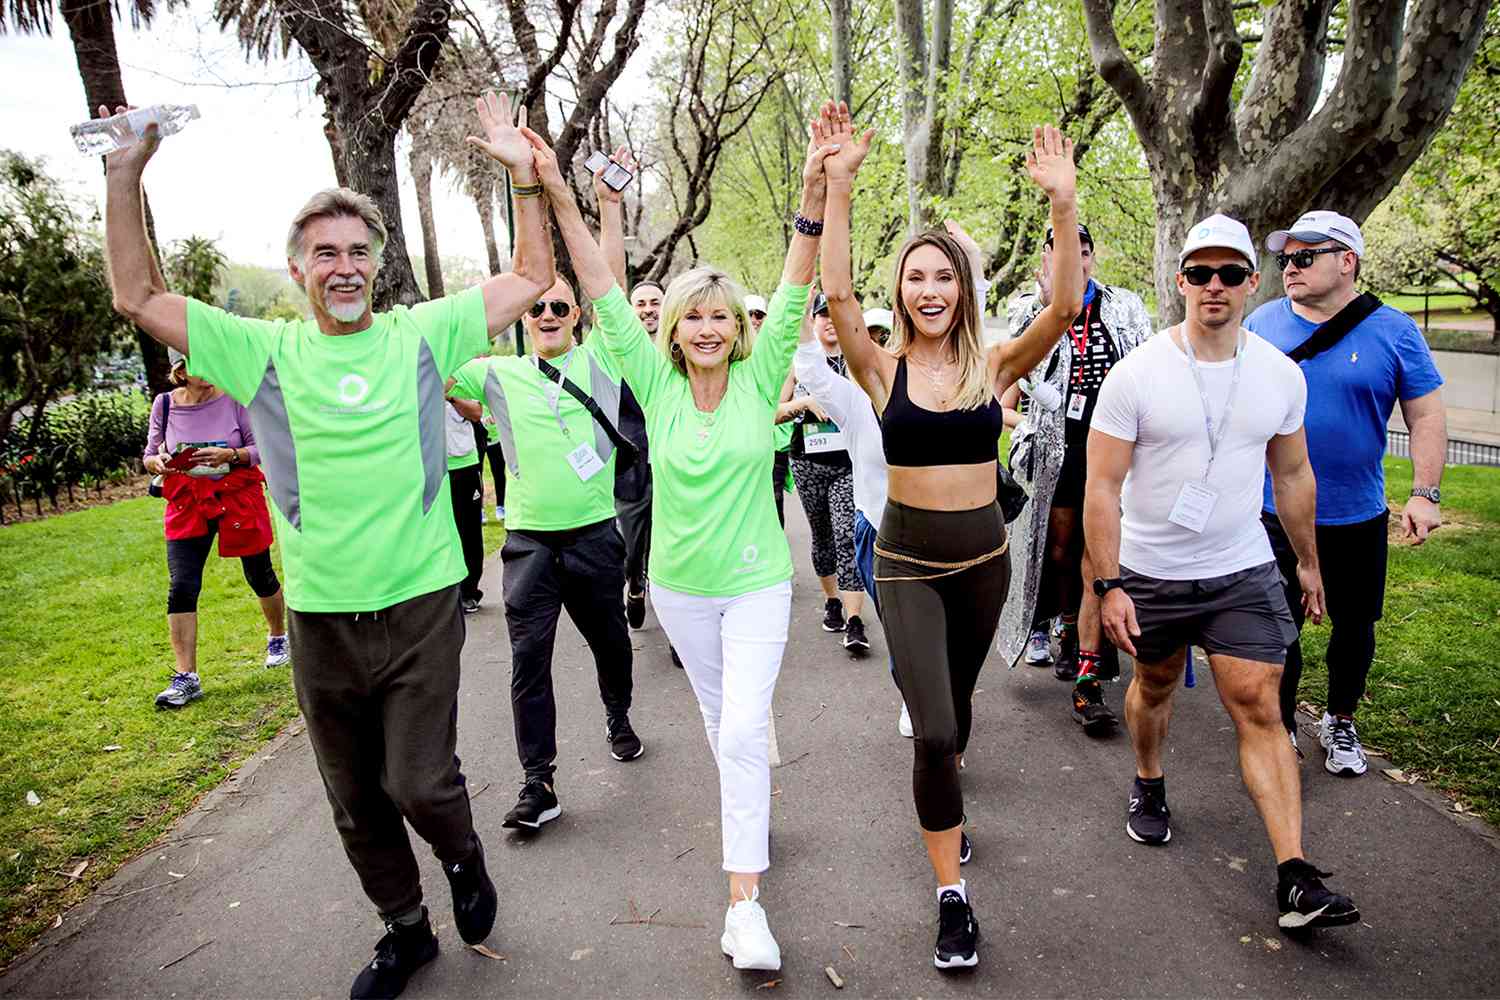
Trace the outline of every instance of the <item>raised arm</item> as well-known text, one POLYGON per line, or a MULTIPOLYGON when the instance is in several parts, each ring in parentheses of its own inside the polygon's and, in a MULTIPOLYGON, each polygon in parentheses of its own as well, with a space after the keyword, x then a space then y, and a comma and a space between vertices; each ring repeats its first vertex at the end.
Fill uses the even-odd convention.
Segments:
POLYGON ((491 277, 482 284, 488 333, 493 337, 510 327, 555 281, 555 262, 530 142, 524 135, 526 108, 520 108, 519 126, 512 123, 512 109, 507 95, 488 92, 476 99, 475 106, 484 137, 469 136, 466 142, 509 170, 512 186, 512 217, 515 221, 516 247, 511 270, 491 277))
MULTIPOLYGON (((161 343, 188 354, 187 298, 169 293, 162 280, 147 233, 141 187, 142 172, 161 142, 158 125, 147 125, 138 143, 105 156, 106 178, 105 244, 107 268, 115 310, 161 343)), ((111 114, 103 105, 98 109, 102 118, 111 114)), ((123 113, 129 109, 120 106, 115 113, 123 113)))
POLYGON ((859 168, 869 151, 874 132, 870 130, 856 138, 847 106, 841 102, 835 106, 825 106, 819 121, 813 124, 815 144, 820 138, 837 149, 824 163, 828 187, 821 263, 823 291, 829 302, 829 311, 852 379, 860 385, 879 410, 883 410, 895 368, 894 359, 870 340, 852 284, 850 225, 852 187, 859 168))
POLYGON ((594 300, 602 299, 613 288, 620 284, 612 270, 606 255, 590 231, 564 179, 555 153, 536 132, 523 127, 521 131, 531 145, 535 167, 584 294, 594 300))
MULTIPOLYGON (((611 272, 620 286, 628 295, 627 278, 627 261, 624 243, 623 206, 623 191, 616 191, 603 181, 604 170, 593 176, 593 186, 597 200, 600 219, 599 242, 611 272)), ((613 154, 612 161, 634 172, 636 166, 627 147, 622 146, 613 154)))
POLYGON ((1002 396, 1007 388, 1034 368, 1061 338, 1081 308, 1084 288, 1076 200, 1076 169, 1073 159, 1073 142, 1050 125, 1034 129, 1033 149, 1027 153, 1027 170, 1032 180, 1045 191, 1049 199, 1054 238, 1051 300, 1022 333, 991 348, 990 357, 994 372, 994 390, 997 397, 1002 396))

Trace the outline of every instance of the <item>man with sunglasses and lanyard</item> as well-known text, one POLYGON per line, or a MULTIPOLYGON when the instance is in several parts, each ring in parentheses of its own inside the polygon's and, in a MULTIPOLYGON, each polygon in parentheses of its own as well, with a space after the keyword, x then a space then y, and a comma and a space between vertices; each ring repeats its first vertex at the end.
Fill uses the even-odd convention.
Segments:
POLYGON ((632 653, 624 607, 624 545, 615 523, 614 491, 620 400, 620 374, 607 352, 573 341, 579 313, 574 289, 561 277, 522 320, 535 353, 525 357, 483 356, 463 366, 457 374, 452 396, 485 401, 494 418, 505 460, 508 534, 502 551, 504 604, 512 654, 511 696, 517 749, 525 776, 517 804, 503 819, 503 827, 536 830, 562 813, 555 788, 557 715, 552 680, 552 658, 559 613, 565 609, 593 653, 606 720, 605 737, 612 758, 629 762, 644 752, 628 718, 632 694, 632 653), (608 428, 563 384, 563 379, 595 403, 608 428))
MULTIPOLYGON (((1331 629, 1326 656, 1329 689, 1318 731, 1328 773, 1352 777, 1365 773, 1368 764, 1354 726, 1354 717, 1375 652, 1375 627, 1382 614, 1386 572, 1388 512, 1383 467, 1387 424, 1398 399, 1410 434, 1414 484, 1401 517, 1406 537, 1419 545, 1442 523, 1438 505, 1447 443, 1442 381, 1423 337, 1410 317, 1355 289, 1365 245, 1359 227, 1351 219, 1330 211, 1313 211, 1266 237, 1266 248, 1276 254, 1287 296, 1259 307, 1244 324, 1298 362, 1308 383, 1307 446, 1318 484, 1316 543, 1325 571, 1331 629)), ((1300 630, 1298 581, 1290 568, 1294 560, 1268 481, 1264 490, 1262 519, 1281 568, 1290 606, 1300 630)), ((1300 640, 1292 640, 1281 684, 1281 717, 1295 748, 1297 691, 1302 671, 1300 640)))
POLYGON ((1161 846, 1172 839, 1162 769, 1162 746, 1189 645, 1206 650, 1219 695, 1236 727, 1242 776, 1267 830, 1277 862, 1279 926, 1289 929, 1347 924, 1360 919, 1353 901, 1324 887, 1321 873, 1303 858, 1299 771, 1279 720, 1278 687, 1288 643, 1296 634, 1269 541, 1258 519, 1264 468, 1269 465, 1279 509, 1295 554, 1304 604, 1315 623, 1322 618, 1322 591, 1313 526, 1316 487, 1302 429, 1307 387, 1297 366, 1271 344, 1240 327, 1245 301, 1258 285, 1254 246, 1244 225, 1218 214, 1191 227, 1179 258, 1178 287, 1185 300, 1185 322, 1160 332, 1120 361, 1105 379, 1091 426, 1084 521, 1104 630, 1117 647, 1136 658, 1134 677, 1126 696, 1126 714, 1137 765, 1129 802, 1127 834, 1138 843, 1161 846))

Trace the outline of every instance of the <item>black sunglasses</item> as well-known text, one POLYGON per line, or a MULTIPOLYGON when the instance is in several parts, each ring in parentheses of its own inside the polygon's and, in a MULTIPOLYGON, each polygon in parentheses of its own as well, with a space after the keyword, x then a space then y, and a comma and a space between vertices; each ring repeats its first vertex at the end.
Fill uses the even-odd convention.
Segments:
POLYGON ((1315 256, 1343 252, 1344 248, 1340 247, 1327 247, 1312 249, 1302 249, 1289 253, 1279 253, 1274 256, 1279 269, 1285 270, 1289 263, 1295 264, 1300 271, 1309 268, 1314 264, 1315 256))
POLYGON ((1190 285, 1197 286, 1206 286, 1216 274, 1225 287, 1236 287, 1244 283, 1253 272, 1246 266, 1235 264, 1226 264, 1216 268, 1205 265, 1196 265, 1185 268, 1181 271, 1190 285))
POLYGON ((571 304, 563 300, 541 300, 534 303, 529 309, 530 317, 537 318, 541 317, 549 306, 554 316, 560 319, 568 316, 572 308, 571 304))

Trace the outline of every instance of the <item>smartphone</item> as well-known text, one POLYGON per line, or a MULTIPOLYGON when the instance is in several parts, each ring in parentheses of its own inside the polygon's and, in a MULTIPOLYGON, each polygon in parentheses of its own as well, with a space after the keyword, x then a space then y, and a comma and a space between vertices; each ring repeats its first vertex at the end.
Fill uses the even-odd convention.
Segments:
POLYGON ((588 158, 585 163, 585 167, 592 174, 597 174, 606 169, 610 164, 610 159, 604 152, 595 150, 588 158))
POLYGON ((625 168, 613 162, 609 162, 603 173, 603 179, 605 184, 615 191, 621 191, 628 185, 633 177, 633 173, 625 168))

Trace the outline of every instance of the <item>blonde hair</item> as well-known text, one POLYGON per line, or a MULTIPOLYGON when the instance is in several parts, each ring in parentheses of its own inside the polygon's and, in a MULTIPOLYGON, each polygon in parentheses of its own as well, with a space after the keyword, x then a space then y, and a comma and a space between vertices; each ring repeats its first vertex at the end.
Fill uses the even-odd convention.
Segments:
POLYGON ((288 231, 286 247, 288 259, 300 259, 303 251, 303 231, 308 223, 319 218, 352 217, 361 219, 365 223, 370 237, 372 257, 378 261, 387 238, 387 232, 380 209, 370 197, 347 188, 338 187, 322 190, 313 195, 295 216, 288 231))
POLYGON ((700 266, 683 273, 669 283, 663 297, 661 320, 656 337, 657 346, 679 372, 687 375, 686 364, 680 349, 674 353, 674 336, 681 319, 690 309, 711 304, 726 306, 735 319, 737 330, 729 355, 729 364, 750 356, 753 345, 754 334, 744 302, 744 291, 723 272, 707 266, 700 266))
POLYGON ((958 280, 959 290, 955 319, 946 336, 954 344, 959 362, 959 377, 954 401, 956 409, 975 409, 986 405, 994 395, 988 372, 987 355, 981 340, 981 330, 974 283, 969 261, 961 246, 945 231, 931 230, 910 238, 898 255, 892 288, 893 314, 892 328, 884 349, 901 359, 907 356, 917 336, 901 290, 906 261, 912 252, 923 246, 934 246, 947 257, 958 280))

